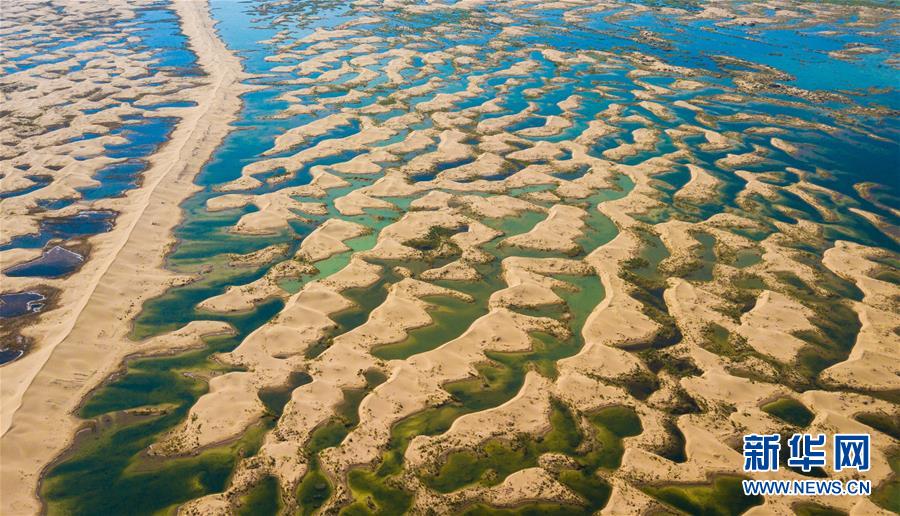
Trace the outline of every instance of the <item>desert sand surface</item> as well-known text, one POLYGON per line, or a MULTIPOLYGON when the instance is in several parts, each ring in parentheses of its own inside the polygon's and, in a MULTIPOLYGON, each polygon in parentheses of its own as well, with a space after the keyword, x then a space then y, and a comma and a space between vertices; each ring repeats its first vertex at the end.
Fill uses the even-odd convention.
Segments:
MULTIPOLYGON (((132 317, 143 301, 184 280, 163 269, 167 242, 172 242, 171 229, 182 217, 178 204, 196 189, 191 179, 218 146, 240 106, 239 93, 247 89, 238 82, 243 74, 239 64, 215 35, 205 4, 193 2, 179 2, 174 5, 205 75, 194 80, 190 90, 176 84, 162 90, 181 91, 174 97, 191 99, 197 106, 178 111, 179 120, 167 142, 150 158, 140 187, 109 203, 119 212, 114 228, 90 239, 91 255, 82 270, 55 284, 62 290, 61 309, 41 315, 40 321, 26 330, 36 343, 26 356, 0 370, 2 390, 2 458, 3 513, 16 514, 36 512, 41 508, 34 495, 41 470, 65 449, 82 423, 73 413, 84 397, 120 366, 124 356, 168 352, 201 345, 200 336, 232 331, 227 324, 199 321, 173 333, 148 341, 133 341, 128 338, 132 317)), ((97 5, 72 2, 64 12, 79 12, 79 4, 89 11, 81 16, 95 16, 97 5)), ((28 278, 19 285, 4 277, 4 289, 29 288, 28 278)), ((28 228, 17 224, 4 224, 4 239, 17 236, 7 228, 28 228)), ((34 105, 22 98, 23 109, 34 109, 34 105)), ((62 23, 77 24, 80 20, 63 18, 62 23)), ((68 92, 56 90, 55 94, 64 100, 68 92)), ((117 6, 127 17, 130 6, 117 6)), ((9 104, 14 110, 17 105, 14 97, 9 104)), ((153 94, 152 89, 138 96, 153 94)))
MULTIPOLYGON (((359 1, 340 6, 301 2, 175 2, 144 5, 61 2, 52 14, 63 29, 100 17, 113 28, 58 50, 60 60, 40 61, 30 53, 63 36, 38 20, 46 4, 9 10, 29 37, 1 49, 11 68, 0 82, 9 112, 0 123, 6 146, 0 159, 2 294, 27 293, 43 307, 17 317, 3 334, 24 353, 0 367, 2 513, 108 512, 203 514, 491 514, 495 513, 636 514, 887 514, 898 510, 900 295, 896 169, 897 64, 893 6, 780 1, 707 5, 605 2, 359 1), (872 496, 745 496, 740 479, 814 479, 783 464, 778 472, 743 471, 742 436, 765 433, 867 433, 873 436, 869 471, 823 471, 830 480, 870 479, 872 496), (112 131, 135 115, 170 118, 171 131, 143 157, 117 155, 132 133, 112 131), (166 16, 194 64, 171 71, 149 45, 128 49, 160 29, 143 16, 166 16), (94 233, 27 244, 27 237, 85 211, 111 215, 94 233), (104 197, 103 168, 136 159, 147 164, 134 186, 104 197), (15 272, 69 252, 84 262, 55 278, 15 272)), ((3 42, 19 34, 4 22, 3 42)))

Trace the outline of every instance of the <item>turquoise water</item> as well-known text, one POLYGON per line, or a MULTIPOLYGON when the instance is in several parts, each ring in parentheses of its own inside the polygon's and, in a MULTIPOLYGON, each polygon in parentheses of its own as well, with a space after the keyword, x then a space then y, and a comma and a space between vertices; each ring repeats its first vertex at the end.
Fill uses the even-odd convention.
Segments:
MULTIPOLYGON (((514 45, 539 45, 567 51, 608 51, 619 57, 638 50, 676 65, 696 68, 707 86, 696 92, 672 89, 653 98, 672 109, 672 119, 657 116, 636 105, 642 99, 625 63, 612 62, 608 68, 557 64, 538 51, 526 52, 536 66, 532 72, 486 79, 480 92, 456 102, 452 110, 468 109, 497 98, 497 112, 476 115, 461 127, 476 144, 476 122, 514 114, 533 104, 534 112, 505 130, 512 132, 545 125, 546 117, 563 114, 557 103, 576 93, 582 98, 570 128, 547 138, 526 137, 511 143, 512 148, 574 139, 613 102, 625 106, 625 115, 640 115, 662 133, 654 148, 621 160, 627 166, 679 149, 666 130, 685 124, 708 127, 703 117, 671 103, 697 98, 719 132, 734 135, 735 146, 721 150, 701 150, 702 135, 684 138, 693 154, 674 158, 673 170, 653 177, 650 184, 662 206, 636 218, 650 224, 676 219, 696 223, 720 213, 733 213, 759 222, 752 239, 760 240, 778 231, 774 222, 822 224, 822 238, 794 244, 823 276, 824 297, 797 279, 785 278, 786 287, 819 315, 814 323, 832 335, 824 341, 811 334, 797 366, 803 388, 813 387, 819 370, 846 357, 860 324, 841 300, 860 298, 844 281, 823 271, 820 254, 838 238, 898 251, 898 244, 849 208, 869 210, 896 224, 899 218, 883 207, 900 197, 896 118, 856 114, 840 103, 807 101, 777 93, 758 92, 749 103, 715 96, 735 86, 731 73, 744 67, 712 58, 717 52, 776 68, 793 76, 785 82, 803 89, 845 90, 857 104, 900 108, 897 94, 868 90, 896 85, 897 71, 881 64, 887 53, 867 55, 855 62, 836 61, 826 55, 849 41, 876 44, 893 53, 900 49, 895 37, 875 38, 851 26, 834 38, 820 35, 821 26, 766 30, 715 26, 709 21, 679 21, 652 11, 624 17, 585 12, 585 22, 570 23, 559 10, 543 10, 514 45), (770 150, 765 162, 739 167, 778 187, 796 183, 803 170, 809 182, 837 191, 844 197, 813 194, 814 202, 781 190, 774 202, 751 196, 752 203, 736 202, 745 181, 715 163, 730 153, 749 153, 757 144, 770 150), (701 166, 721 182, 712 200, 675 201, 675 193, 689 181, 688 163, 701 166), (770 135, 743 132, 759 124, 775 128, 805 151, 796 157, 770 147, 770 135), (664 49, 637 35, 647 29, 672 43, 664 49), (853 186, 863 181, 881 184, 867 199, 853 186), (837 129, 797 128, 791 117, 837 129), (764 122, 729 119, 737 113, 768 117, 764 122), (815 203, 835 212, 836 221, 824 216, 815 203), (840 323, 819 319, 830 312, 840 323)), ((285 405, 290 388, 312 380, 305 372, 296 372, 291 385, 259 392, 270 414, 238 439, 189 458, 147 460, 141 451, 182 420, 207 387, 199 378, 226 370, 208 356, 235 348, 242 338, 277 315, 284 302, 270 299, 244 314, 214 314, 196 308, 201 301, 262 277, 274 264, 293 255, 304 238, 325 219, 339 216, 332 201, 353 189, 370 185, 384 174, 341 174, 352 186, 331 190, 323 199, 328 215, 303 215, 272 234, 251 236, 230 231, 241 217, 258 209, 252 206, 211 213, 205 205, 247 165, 261 160, 279 135, 341 109, 329 103, 308 114, 284 115, 291 104, 279 97, 307 86, 295 84, 296 74, 275 69, 300 63, 304 56, 287 54, 282 60, 267 60, 290 42, 318 28, 331 28, 359 16, 339 2, 211 1, 219 35, 240 58, 258 91, 246 93, 234 128, 195 180, 202 190, 182 204, 184 220, 174 231, 179 242, 168 257, 168 268, 199 278, 145 303, 131 337, 141 339, 171 331, 193 320, 220 320, 234 325, 237 335, 208 340, 208 348, 172 357, 143 359, 129 364, 126 372, 91 396, 79 414, 96 426, 89 439, 79 443, 48 474, 41 492, 51 513, 119 511, 148 485, 167 490, 165 496, 129 508, 137 514, 168 510, 190 499, 225 490, 239 456, 253 455, 285 405), (275 244, 287 244, 286 254, 265 264, 235 265, 231 255, 250 253, 275 244), (136 421, 127 410, 149 406, 163 411, 136 421)), ((412 437, 442 433, 460 415, 497 406, 516 395, 528 370, 556 379, 556 360, 578 353, 584 342, 579 330, 605 293, 597 277, 564 276, 570 287, 554 289, 566 303, 518 310, 521 314, 563 317, 574 336, 562 339, 533 331, 533 350, 521 353, 488 352, 473 378, 444 385, 453 400, 395 422, 388 447, 374 468, 356 466, 347 475, 352 499, 340 508, 350 514, 402 512, 411 506, 413 495, 396 481, 404 467, 403 454, 412 437)), ((491 62, 502 27, 485 19, 488 14, 522 15, 499 5, 471 11, 455 9, 412 15, 385 8, 382 19, 354 27, 373 37, 363 55, 395 50, 412 34, 419 52, 437 52, 466 43, 479 70, 444 62, 429 69, 420 57, 399 74, 415 87, 437 77, 439 86, 371 117, 380 123, 440 94, 464 92, 471 76, 499 71, 523 59, 511 53, 491 62)), ((407 339, 370 351, 382 360, 404 360, 454 339, 487 310, 488 297, 501 287, 499 260, 511 256, 582 258, 617 235, 619 230, 596 206, 627 194, 635 185, 626 175, 615 175, 613 184, 583 199, 560 201, 587 209, 586 230, 570 255, 503 246, 497 238, 483 247, 494 259, 476 268, 487 279, 472 285, 449 281, 437 283, 472 294, 474 302, 429 296, 434 324, 412 331, 407 339)), ((598 468, 614 473, 621 454, 621 439, 641 431, 630 408, 607 422, 554 405, 562 429, 613 448, 610 461, 586 460, 598 451, 559 447, 591 472, 567 470, 558 479, 588 498, 585 507, 526 505, 510 512, 533 513, 543 510, 578 512, 602 508, 609 494, 609 484, 593 477, 598 468), (630 421, 629 431, 614 431, 615 422, 630 421), (594 426, 575 429, 582 416, 594 426)), ((241 511, 267 513, 282 509, 281 502, 297 495, 300 512, 309 512, 327 502, 334 490, 317 459, 319 451, 338 444, 359 424, 358 404, 380 381, 345 394, 348 413, 326 423, 306 450, 313 468, 300 486, 280 486, 274 477, 265 477, 240 499, 241 511)), ((659 266, 670 253, 651 230, 644 231, 641 254, 621 271, 647 315, 665 327, 642 357, 682 340, 662 296, 667 281, 659 266)), ((493 486, 513 472, 536 463, 538 452, 557 449, 520 440, 523 456, 507 462, 510 443, 490 442, 487 451, 456 456, 433 483, 448 492, 475 482, 493 486), (474 463, 478 470, 460 473, 474 463)), ((101 186, 81 192, 88 198, 110 197, 135 186, 143 161, 166 138, 172 122, 158 118, 124 126, 121 134, 137 141, 106 150, 125 161, 100 172, 101 186)), ((735 515, 762 501, 739 495, 737 477, 721 477, 699 484, 640 486, 663 505, 689 512, 735 515)), ((400 276, 392 267, 403 264, 415 275, 459 257, 452 245, 448 255, 404 262, 384 261, 383 277, 372 286, 342 293, 357 306, 333 316, 338 328, 305 354, 314 361, 337 336, 361 326, 400 276)), ((160 66, 172 73, 195 74, 196 60, 174 34, 172 12, 156 8, 141 12, 146 46, 160 49, 160 66)), ((264 184, 239 193, 257 195, 309 183, 313 166, 330 167, 366 152, 350 149, 306 163, 296 171, 278 169, 256 176, 264 184), (285 181, 266 181, 287 174, 285 181)), ((679 275, 696 284, 715 281, 720 241, 710 233, 697 232, 692 267, 679 275)), ((371 248, 378 231, 408 211, 411 198, 387 197, 394 207, 348 218, 369 227, 374 233, 349 242, 355 251, 371 248)), ((66 220, 45 223, 39 235, 17 240, 9 246, 41 248, 55 238, 67 239, 109 227, 110 219, 72 228, 66 220)), ((646 126, 641 118, 616 122, 617 131, 588 146, 591 157, 602 158, 604 150, 635 141, 631 131, 646 126)), ((356 88, 362 99, 344 107, 363 108, 389 102, 394 87, 382 76, 356 88)), ((659 453, 679 463, 686 460, 683 435, 671 421, 685 412, 674 407, 666 417, 667 442, 659 453)), ((509 235, 528 231, 547 215, 528 211, 509 220, 481 219, 509 235)), ((329 140, 347 138, 363 128, 355 121, 309 139, 279 156, 289 156, 329 140)), ((349 252, 316 264, 320 273, 282 282, 291 292, 348 264, 349 252)), ((326 102, 346 94, 346 74, 328 85, 313 73, 314 85, 330 87, 302 99, 305 103, 326 102)), ((435 180, 444 170, 472 162, 468 159, 440 162, 435 168, 408 178, 412 183, 435 180)), ((402 141, 408 131, 436 126, 428 117, 371 146, 381 147, 402 141)), ((290 45, 290 51, 319 53, 352 47, 343 41, 322 49, 309 42, 290 45)), ((571 166, 551 174, 567 182, 590 174, 589 166, 571 166)), ((641 401, 659 387, 655 368, 647 381, 630 390, 641 401)), ((676 76, 651 71, 639 80, 669 89, 676 76)), ((736 267, 747 268, 761 261, 758 251, 742 251, 733 258, 736 267)), ((481 179, 497 183, 530 164, 510 159, 508 171, 481 179)), ((384 166, 388 171, 437 148, 431 144, 384 166)), ((507 192, 516 198, 556 189, 545 183, 507 192)), ((451 232, 417 245, 427 253, 445 244, 451 232)), ((320 73, 338 69, 356 54, 323 62, 320 73)), ((501 512, 485 504, 462 508, 477 513, 501 512)), ((782 419, 799 425, 804 419, 783 412, 782 419)), ((369 69, 380 70, 389 60, 382 55, 369 69)), ((556 161, 564 165, 573 155, 565 150, 556 161)))

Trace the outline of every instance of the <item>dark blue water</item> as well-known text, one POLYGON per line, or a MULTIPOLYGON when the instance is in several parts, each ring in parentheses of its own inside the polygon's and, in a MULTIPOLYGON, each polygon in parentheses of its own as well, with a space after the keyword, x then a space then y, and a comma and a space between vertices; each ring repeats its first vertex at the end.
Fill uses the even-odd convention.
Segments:
POLYGON ((0 318, 11 318, 26 314, 39 312, 43 307, 43 301, 47 298, 38 292, 15 292, 13 293, 0 294, 0 318))
POLYGON ((35 234, 17 236, 6 244, 0 246, 0 251, 17 248, 33 249, 43 247, 52 240, 58 239, 63 240, 69 240, 75 238, 85 237, 112 230, 116 213, 111 211, 82 211, 73 216, 64 218, 48 218, 41 221, 39 227, 39 232, 35 234))
POLYGON ((0 349, 0 365, 8 363, 14 361, 20 357, 25 353, 21 350, 17 349, 0 349))
POLYGON ((79 269, 84 262, 84 256, 60 246, 53 246, 42 254, 39 258, 26 262, 14 265, 3 270, 3 274, 10 277, 36 277, 55 278, 67 275, 79 269))

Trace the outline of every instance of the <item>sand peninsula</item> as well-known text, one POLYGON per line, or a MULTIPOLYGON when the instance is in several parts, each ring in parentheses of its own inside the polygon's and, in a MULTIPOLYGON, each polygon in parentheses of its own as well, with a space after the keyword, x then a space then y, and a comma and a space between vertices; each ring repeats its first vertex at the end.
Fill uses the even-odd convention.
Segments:
MULTIPOLYGON (((382 514, 425 513, 695 514, 890 514, 898 508, 900 270, 896 189, 888 165, 898 154, 896 135, 884 123, 896 117, 896 48, 875 41, 897 10, 888 6, 792 2, 728 3, 691 8, 611 2, 358 2, 341 7, 260 0, 226 6, 218 28, 203 2, 172 3, 204 75, 195 78, 167 143, 150 155, 142 185, 98 206, 118 213, 113 229, 84 239, 87 260, 76 273, 58 280, 17 279, 13 292, 34 290, 52 301, 49 310, 19 332, 35 341, 29 353, 0 368, 3 397, 3 513, 57 512, 382 514), (871 497, 754 497, 741 494, 740 479, 853 479, 854 471, 751 473, 742 471, 741 436, 777 432, 872 434, 871 497), (832 71, 828 79, 808 72, 818 66, 832 71)), ((20 264, 42 256, 37 250, 11 249, 0 256, 20 264)), ((22 208, 22 228, 40 228, 40 220, 22 208)), ((150 98, 181 95, 151 84, 150 98)), ((25 175, 11 162, 2 181, 25 175)), ((19 179, 9 192, 33 187, 19 179)))

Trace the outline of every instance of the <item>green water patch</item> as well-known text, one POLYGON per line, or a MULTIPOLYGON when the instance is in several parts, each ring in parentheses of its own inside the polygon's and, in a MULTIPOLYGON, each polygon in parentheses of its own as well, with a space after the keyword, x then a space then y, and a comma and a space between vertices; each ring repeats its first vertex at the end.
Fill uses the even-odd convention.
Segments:
POLYGON ((897 413, 889 414, 880 412, 865 412, 854 415, 854 419, 883 433, 890 436, 896 440, 900 440, 900 417, 897 413))
POLYGON ((744 496, 741 482, 743 478, 735 476, 718 476, 713 479, 711 483, 705 484, 694 484, 651 486, 642 488, 649 495, 680 511, 690 514, 699 514, 713 516, 735 516, 743 513, 752 507, 761 505, 764 501, 762 496, 744 496))
POLYGON ((109 412, 165 403, 192 403, 206 387, 196 382, 195 377, 220 373, 228 370, 217 362, 207 360, 211 354, 231 351, 239 344, 242 338, 277 314, 284 304, 279 300, 273 300, 259 305, 253 312, 223 318, 236 329, 236 334, 203 337, 205 347, 176 355, 136 359, 126 362, 124 373, 115 376, 89 396, 78 412, 79 417, 90 418, 109 412))
POLYGON ((762 405, 761 410, 776 417, 790 424, 803 428, 809 425, 813 420, 815 416, 808 408, 796 399, 789 397, 783 397, 762 405))
POLYGON ((372 355, 383 360, 406 359, 413 355, 434 349, 440 345, 456 338, 466 331, 472 322, 487 313, 486 300, 467 301, 451 296, 442 295, 423 298, 432 305, 428 310, 433 322, 425 327, 415 329, 410 331, 408 337, 401 342, 379 346, 372 350, 372 355))
POLYGON ((335 408, 335 415, 324 424, 314 430, 304 449, 307 460, 307 471, 298 485, 296 494, 301 514, 311 515, 325 504, 331 498, 332 488, 329 479, 322 471, 317 457, 321 451, 339 444, 359 422, 359 406, 364 398, 376 387, 387 379, 381 371, 372 369, 363 373, 367 384, 362 388, 343 390, 343 401, 335 408))
POLYGON ((624 197, 634 186, 633 182, 627 175, 619 174, 613 180, 614 188, 603 190, 588 197, 584 207, 588 214, 584 220, 586 224, 585 234, 576 240, 577 244, 588 254, 596 248, 609 242, 617 236, 619 230, 608 217, 598 210, 598 206, 602 203, 624 197))
POLYGON ((699 345, 704 349, 720 356, 728 358, 736 362, 740 362, 752 356, 758 356, 758 353, 749 345, 744 337, 735 333, 730 332, 722 326, 716 323, 708 323, 702 330, 703 341, 699 345))
POLYGON ((870 498, 873 503, 889 511, 896 513, 900 513, 900 447, 893 447, 886 453, 888 462, 891 468, 892 472, 889 478, 874 488, 873 492, 870 498))
POLYGON ((814 311, 816 315, 809 320, 817 329, 798 331, 794 335, 809 343, 798 351, 796 370, 798 378, 795 390, 816 386, 817 375, 824 369, 847 358, 855 343, 856 337, 861 327, 858 315, 848 304, 843 296, 832 294, 824 296, 819 294, 794 274, 785 272, 776 274, 782 287, 789 295, 814 311))
POLYGON ((503 233, 505 235, 499 239, 524 233, 530 230, 538 223, 546 218, 547 214, 543 212, 529 211, 520 212, 517 217, 511 217, 496 219, 488 219, 481 221, 486 225, 503 233))
POLYGON ((164 431, 178 423, 186 415, 189 405, 182 405, 177 409, 137 423, 120 425, 114 422, 107 428, 78 440, 62 461, 52 466, 40 485, 40 495, 45 503, 48 514, 153 514, 170 511, 177 505, 210 493, 223 491, 239 457, 254 455, 261 445, 264 434, 274 425, 274 419, 266 418, 252 426, 238 439, 231 443, 202 450, 196 455, 188 457, 158 458, 147 456, 142 451, 164 431), (151 491, 154 496, 145 496, 151 491))
POLYGON ((614 239, 618 233, 618 229, 611 219, 596 209, 596 205, 591 204, 589 209, 587 217, 585 218, 586 230, 583 236, 575 240, 585 254, 590 254, 590 252, 614 239))
POLYGON ((548 432, 540 436, 521 435, 512 440, 492 439, 480 445, 476 449, 452 452, 433 470, 425 472, 422 477, 426 485, 442 493, 449 493, 473 484, 492 486, 499 484, 512 473, 538 465, 539 457, 546 453, 560 453, 570 457, 575 467, 565 468, 558 473, 558 480, 587 500, 587 507, 574 511, 591 513, 603 507, 607 502, 611 489, 607 482, 597 475, 598 470, 612 470, 619 467, 624 450, 622 439, 642 433, 641 422, 634 410, 624 406, 607 407, 585 415, 588 427, 583 429, 574 413, 560 401, 552 399, 549 416, 551 427, 548 432))
MULTIPOLYGON (((557 183, 548 182, 547 183, 535 184, 508 189, 506 193, 509 196, 519 198, 524 198, 528 196, 528 194, 546 192, 554 192, 558 187, 557 183)), ((516 164, 512 168, 512 170, 519 171, 527 167, 524 163, 512 161, 516 164)), ((545 205, 542 202, 536 202, 528 200, 535 204, 545 205)))
POLYGON ((591 454, 587 464, 594 465, 598 468, 609 469, 619 468, 624 450, 622 439, 640 434, 643 430, 640 419, 634 409, 624 406, 612 406, 604 408, 592 413, 587 414, 586 418, 593 426, 596 433, 595 437, 599 444, 598 448, 591 454))
POLYGON ((658 236, 647 230, 638 230, 638 235, 643 244, 639 255, 622 263, 620 277, 631 285, 630 295, 642 304, 644 314, 660 324, 661 328, 650 343, 640 346, 644 348, 662 348, 670 346, 680 341, 682 336, 673 317, 668 312, 667 304, 664 299, 664 293, 667 287, 666 278, 659 273, 659 264, 669 256, 669 252, 658 236))
POLYGON ((661 189, 669 193, 673 193, 681 189, 689 182, 691 175, 689 169, 684 166, 679 166, 670 171, 655 175, 651 180, 651 184, 654 188, 661 189))
POLYGON ((192 457, 161 458, 146 455, 145 449, 185 418, 189 409, 208 389, 207 377, 231 370, 209 359, 211 354, 227 352, 235 348, 247 334, 277 313, 282 305, 280 301, 261 304, 254 312, 229 318, 237 333, 203 337, 206 347, 174 355, 136 359, 126 362, 124 371, 93 392, 79 410, 78 416, 87 419, 94 430, 83 434, 47 471, 39 489, 50 514, 148 514, 166 510, 185 501, 223 490, 238 458, 256 453, 264 435, 274 424, 274 418, 266 416, 233 442, 204 449, 192 457), (156 494, 152 497, 142 496, 149 490, 156 494))
POLYGON ((332 487, 328 478, 321 470, 317 458, 311 459, 308 465, 308 470, 298 485, 297 492, 297 501, 299 505, 299 513, 305 516, 312 515, 317 511, 331 498, 332 492, 332 487))
POLYGON ((240 497, 236 513, 240 516, 274 516, 279 514, 283 507, 281 500, 281 490, 277 479, 273 476, 267 475, 257 482, 247 493, 240 497))
MULTIPOLYGON (((211 270, 197 280, 182 286, 170 288, 160 296, 145 301, 141 311, 134 319, 130 339, 139 340, 173 331, 194 320, 213 320, 239 324, 246 322, 250 325, 254 324, 254 315, 262 309, 260 304, 255 310, 239 314, 211 312, 198 310, 197 305, 208 298, 224 293, 229 286, 249 283, 261 277, 267 269, 266 267, 236 267, 225 264, 223 259, 210 263, 211 270)), ((267 303, 282 302, 279 300, 272 300, 267 303)))
POLYGON ((402 458, 411 439, 418 435, 435 435, 446 431, 455 419, 464 414, 496 407, 514 397, 521 390, 526 372, 532 370, 551 378, 556 377, 556 361, 575 354, 582 346, 581 329, 590 311, 603 294, 597 276, 579 277, 567 278, 576 283, 577 289, 563 292, 572 315, 569 322, 572 333, 568 338, 560 339, 542 332, 532 332, 532 349, 522 352, 485 352, 488 361, 475 365, 478 375, 472 378, 445 384, 444 389, 452 396, 452 401, 439 407, 430 408, 405 418, 394 425, 387 451, 383 453, 380 463, 374 469, 354 468, 348 473, 348 481, 355 501, 344 509, 345 514, 398 514, 407 511, 412 502, 412 494, 402 488, 396 477, 402 468, 402 458))
POLYGON ((733 266, 740 269, 746 268, 757 264, 762 261, 762 254, 760 251, 752 249, 743 249, 736 252, 733 262, 732 263, 733 266))
POLYGON ((567 274, 559 274, 554 277, 574 287, 555 288, 554 290, 565 302, 571 317, 568 321, 568 325, 573 334, 573 338, 583 344, 581 332, 587 319, 596 307, 605 296, 605 290, 598 276, 592 275, 583 276, 567 274))
POLYGON ((708 233, 700 232, 696 232, 692 235, 701 244, 699 254, 696 258, 696 266, 682 277, 688 280, 699 282, 710 282, 713 278, 713 272, 716 261, 715 248, 716 240, 714 236, 708 233))
POLYGON ((416 196, 407 196, 403 197, 395 196, 390 196, 386 197, 381 197, 381 199, 389 202, 395 205, 400 212, 403 213, 411 211, 411 203, 416 200, 416 196))
POLYGON ((287 229, 280 231, 273 235, 256 236, 236 233, 231 230, 243 215, 259 211, 253 204, 241 208, 210 212, 206 207, 207 200, 218 195, 207 192, 203 192, 185 202, 184 207, 185 216, 183 222, 174 231, 177 243, 167 258, 168 267, 178 269, 196 262, 201 262, 222 254, 246 254, 280 242, 288 241, 308 233, 312 229, 298 226, 301 232, 295 233, 287 229))
POLYGON ((848 513, 842 510, 815 503, 811 502, 803 502, 795 504, 791 507, 796 516, 847 516, 848 513))
POLYGON ((123 374, 116 376, 110 381, 91 395, 78 411, 78 416, 84 419, 89 419, 108 413, 142 407, 169 404, 179 405, 191 403, 206 391, 206 384, 198 379, 198 373, 209 375, 226 372, 228 368, 206 360, 212 353, 228 351, 237 345, 234 337, 230 336, 205 337, 206 348, 167 357, 146 358, 129 361, 123 374))
POLYGON ((277 418, 282 415, 284 407, 291 398, 292 393, 295 389, 312 381, 311 376, 305 372, 299 371, 290 373, 287 383, 282 386, 270 387, 262 389, 258 392, 258 397, 265 407, 268 413, 277 418))

